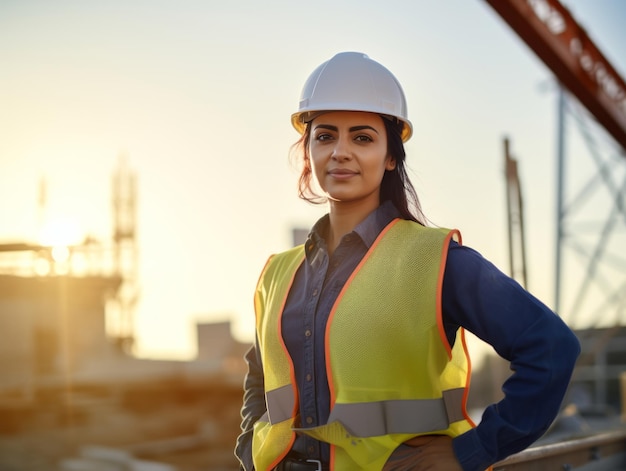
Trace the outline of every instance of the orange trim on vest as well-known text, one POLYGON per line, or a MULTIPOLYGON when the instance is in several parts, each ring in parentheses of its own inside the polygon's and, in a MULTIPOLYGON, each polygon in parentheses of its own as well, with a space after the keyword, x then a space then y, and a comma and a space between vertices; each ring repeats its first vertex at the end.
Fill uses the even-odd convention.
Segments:
MULTIPOLYGON (((297 272, 300 266, 303 262, 305 258, 304 251, 303 255, 289 282, 287 291, 282 301, 279 312, 282 313, 277 318, 278 338, 289 363, 291 384, 294 396, 294 404, 292 412, 292 417, 297 417, 299 406, 299 396, 295 374, 295 367, 292 359, 285 344, 282 333, 282 314, 297 272)), ((293 446, 297 435, 292 430, 289 444, 285 451, 272 462, 269 469, 275 469, 287 455, 293 446)))
POLYGON ((397 218, 392 221, 383 229, 352 273, 342 288, 329 314, 325 331, 325 343, 326 369, 329 384, 330 396, 330 405, 331 411, 335 404, 336 398, 335 386, 332 380, 331 367, 329 359, 330 357, 330 349, 329 336, 330 328, 338 306, 345 293, 351 284, 353 280, 362 267, 367 261, 372 253, 386 234, 397 222, 401 221, 401 218, 397 218))
MULTIPOLYGON (((462 237, 459 231, 455 229, 450 231, 442 248, 441 267, 438 283, 437 308, 437 321, 439 333, 443 343, 446 347, 450 360, 452 357, 452 348, 448 340, 443 323, 442 303, 443 293, 443 281, 449 246, 452 239, 455 235, 459 244, 462 244, 462 237)), ((460 329, 460 340, 462 343, 463 349, 467 364, 466 384, 464 389, 463 398, 464 407, 462 409, 465 418, 474 428, 476 425, 469 415, 465 406, 468 400, 471 376, 471 358, 468 349, 464 329, 460 329)))
POLYGON ((299 400, 298 391, 296 385, 295 367, 287 348, 282 333, 282 317, 287 299, 295 278, 297 271, 304 260, 305 256, 303 255, 298 265, 298 267, 294 272, 291 278, 287 292, 281 304, 280 309, 281 314, 278 318, 277 326, 278 332, 278 338, 283 349, 289 361, 291 384, 293 385, 294 395, 294 408, 292 412, 292 417, 295 417, 298 411, 298 406, 299 400))
POLYGON ((459 230, 451 230, 448 234, 442 248, 441 261, 439 275, 437 284, 436 317, 440 337, 443 344, 446 348, 448 354, 448 358, 452 359, 452 347, 449 342, 447 337, 443 323, 442 303, 443 293, 443 282, 449 246, 452 238, 456 235, 460 244, 461 242, 461 236, 459 230))
POLYGON ((465 418, 472 427, 476 427, 476 425, 469 415, 466 407, 468 399, 470 388, 470 384, 472 367, 471 360, 467 346, 464 329, 460 329, 461 331, 461 340, 467 364, 466 382, 465 385, 463 397, 463 405, 462 410, 465 418))

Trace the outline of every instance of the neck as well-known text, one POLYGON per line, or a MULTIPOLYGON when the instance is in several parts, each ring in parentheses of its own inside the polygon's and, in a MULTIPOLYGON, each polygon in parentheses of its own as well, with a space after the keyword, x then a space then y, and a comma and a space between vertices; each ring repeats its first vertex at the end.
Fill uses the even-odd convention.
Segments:
POLYGON ((370 213, 376 209, 377 205, 364 207, 363 205, 355 207, 349 203, 341 203, 331 201, 329 214, 330 226, 327 236, 327 242, 329 253, 332 254, 343 237, 353 231, 357 225, 365 219, 370 213))

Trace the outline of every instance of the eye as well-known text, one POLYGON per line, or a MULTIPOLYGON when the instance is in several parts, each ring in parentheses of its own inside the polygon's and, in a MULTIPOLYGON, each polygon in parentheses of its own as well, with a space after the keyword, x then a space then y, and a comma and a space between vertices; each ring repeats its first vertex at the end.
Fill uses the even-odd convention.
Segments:
POLYGON ((355 137, 355 141, 363 143, 369 142, 373 142, 373 140, 369 135, 361 134, 362 135, 358 135, 355 137))
POLYGON ((322 132, 320 133, 315 135, 315 137, 314 137, 316 141, 321 141, 321 142, 330 140, 332 139, 332 135, 330 133, 322 132))

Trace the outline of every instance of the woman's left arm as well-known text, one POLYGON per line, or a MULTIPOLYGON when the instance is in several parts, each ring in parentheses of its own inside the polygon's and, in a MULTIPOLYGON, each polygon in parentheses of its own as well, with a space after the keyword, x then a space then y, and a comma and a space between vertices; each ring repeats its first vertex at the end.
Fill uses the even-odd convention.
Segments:
POLYGON ((509 361, 513 373, 503 384, 504 399, 486 408, 477 427, 453 440, 454 451, 464 470, 481 470, 498 461, 529 446, 544 434, 558 413, 580 350, 578 339, 565 323, 544 304, 472 249, 454 244, 449 251, 443 287, 443 317, 447 332, 451 332, 458 326, 462 326, 493 347, 499 355, 509 361))

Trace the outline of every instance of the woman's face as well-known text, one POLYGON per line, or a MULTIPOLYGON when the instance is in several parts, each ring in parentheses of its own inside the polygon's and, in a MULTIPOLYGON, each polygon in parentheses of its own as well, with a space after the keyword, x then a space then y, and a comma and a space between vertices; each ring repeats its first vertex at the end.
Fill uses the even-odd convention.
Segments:
POLYGON ((344 111, 323 113, 312 121, 310 130, 309 154, 312 170, 319 185, 332 204, 362 205, 373 211, 379 204, 380 186, 385 171, 395 169, 395 160, 388 155, 386 131, 382 117, 375 113, 344 111))

